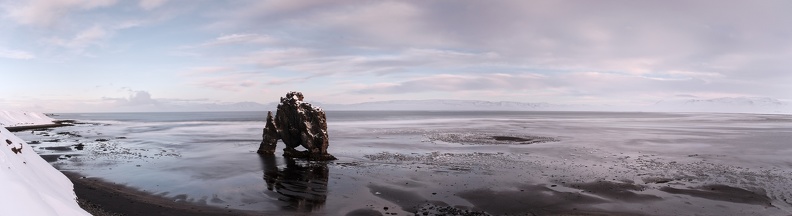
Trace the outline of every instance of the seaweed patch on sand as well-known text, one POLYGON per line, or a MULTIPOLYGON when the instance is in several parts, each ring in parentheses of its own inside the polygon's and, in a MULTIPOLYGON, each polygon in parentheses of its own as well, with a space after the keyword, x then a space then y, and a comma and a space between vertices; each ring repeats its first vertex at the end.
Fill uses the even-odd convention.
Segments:
POLYGON ((554 142, 559 141, 557 138, 528 135, 514 134, 498 134, 476 133, 434 133, 425 135, 431 142, 435 142, 439 141, 443 142, 470 145, 521 145, 554 142))
POLYGON ((372 161, 393 164, 422 165, 426 165, 437 171, 470 172, 480 172, 489 173, 489 169, 496 168, 512 167, 508 164, 512 164, 519 160, 515 155, 499 153, 482 153, 478 152, 470 153, 446 153, 434 152, 423 154, 412 153, 406 154, 387 152, 382 152, 375 154, 364 155, 364 157, 372 161))

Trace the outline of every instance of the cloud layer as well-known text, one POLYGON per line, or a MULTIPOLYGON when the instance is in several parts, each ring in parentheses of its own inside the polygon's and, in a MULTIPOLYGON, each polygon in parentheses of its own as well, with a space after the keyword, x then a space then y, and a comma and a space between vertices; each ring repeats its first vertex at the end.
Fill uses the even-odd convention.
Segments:
MULTIPOLYGON (((96 85, 113 82, 172 98, 206 98, 223 101, 273 101, 287 90, 300 90, 331 103, 362 102, 373 100, 446 98, 453 99, 508 100, 524 102, 602 103, 621 105, 653 102, 682 95, 693 97, 768 97, 791 100, 792 58, 792 13, 787 13, 792 3, 785 1, 604 1, 590 2, 568 1, 380 1, 346 0, 341 1, 279 0, 206 1, 164 0, 120 1, 110 0, 39 0, 20 2, 0 1, 4 15, 0 20, 0 31, 16 33, 0 37, 0 61, 12 62, 16 69, 44 75, 55 74, 67 64, 81 68, 96 85), (130 74, 158 75, 162 81, 153 81, 130 74), (120 81, 109 77, 132 77, 120 81)), ((103 97, 119 98, 118 93, 109 93, 103 97)))

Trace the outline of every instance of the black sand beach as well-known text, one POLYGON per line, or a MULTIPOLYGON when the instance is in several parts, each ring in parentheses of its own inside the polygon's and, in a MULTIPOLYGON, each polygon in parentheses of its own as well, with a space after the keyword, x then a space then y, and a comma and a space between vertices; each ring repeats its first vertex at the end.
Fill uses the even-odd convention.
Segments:
POLYGON ((65 171, 63 173, 71 180, 74 185, 74 190, 79 200, 93 205, 97 208, 107 213, 123 215, 150 215, 155 216, 159 215, 163 216, 176 215, 194 215, 198 216, 205 215, 257 215, 253 212, 246 212, 237 210, 207 206, 194 203, 180 202, 169 199, 122 185, 104 181, 96 178, 87 178, 77 173, 65 171))
POLYGON ((165 215, 246 215, 448 215, 753 215, 790 215, 792 177, 784 152, 792 150, 785 144, 792 135, 792 118, 783 115, 513 112, 455 113, 443 115, 431 112, 329 112, 328 116, 331 144, 328 150, 340 160, 325 162, 312 162, 282 157, 279 149, 273 157, 255 154, 261 138, 261 113, 183 114, 132 114, 100 116, 74 116, 84 121, 72 127, 17 133, 55 166, 69 173, 79 197, 111 212, 136 214, 143 209, 158 209, 143 214, 161 212, 165 215))

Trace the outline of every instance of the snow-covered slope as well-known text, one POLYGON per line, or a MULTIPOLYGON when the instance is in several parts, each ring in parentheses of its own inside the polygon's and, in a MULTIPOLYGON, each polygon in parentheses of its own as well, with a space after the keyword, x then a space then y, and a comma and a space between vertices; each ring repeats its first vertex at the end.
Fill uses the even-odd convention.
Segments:
POLYGON ((42 125, 46 125, 53 124, 54 119, 51 118, 41 113, 32 112, 16 111, 0 111, 0 127, 10 127, 25 126, 42 125))
MULTIPOLYGON (((73 191, 73 185, 70 180, 35 153, 27 143, 14 135, 4 127, 0 127, 0 185, 2 185, 2 192, 0 196, 0 215, 90 215, 79 207, 76 201, 76 197, 73 191)), ((51 119, 40 113, 18 112, 0 112, 0 122, 7 125, 18 125, 22 123, 43 123, 52 124, 51 119), (24 122, 15 122, 19 120, 24 122)))

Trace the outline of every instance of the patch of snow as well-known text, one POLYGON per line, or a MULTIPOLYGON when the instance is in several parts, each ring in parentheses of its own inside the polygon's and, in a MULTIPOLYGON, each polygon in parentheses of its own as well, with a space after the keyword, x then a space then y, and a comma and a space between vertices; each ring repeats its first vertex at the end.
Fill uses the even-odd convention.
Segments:
POLYGON ((31 112, 19 111, 0 111, 0 127, 30 126, 35 125, 44 125, 53 124, 54 119, 51 118, 42 113, 31 112))
MULTIPOLYGON (((54 168, 36 153, 32 149, 26 142, 12 134, 4 127, 0 127, 0 182, 2 186, 0 198, 0 215, 90 215, 77 205, 72 182, 60 172, 54 168)), ((52 124, 52 119, 40 113, 0 111, 0 122, 7 126, 43 124, 52 124)))

